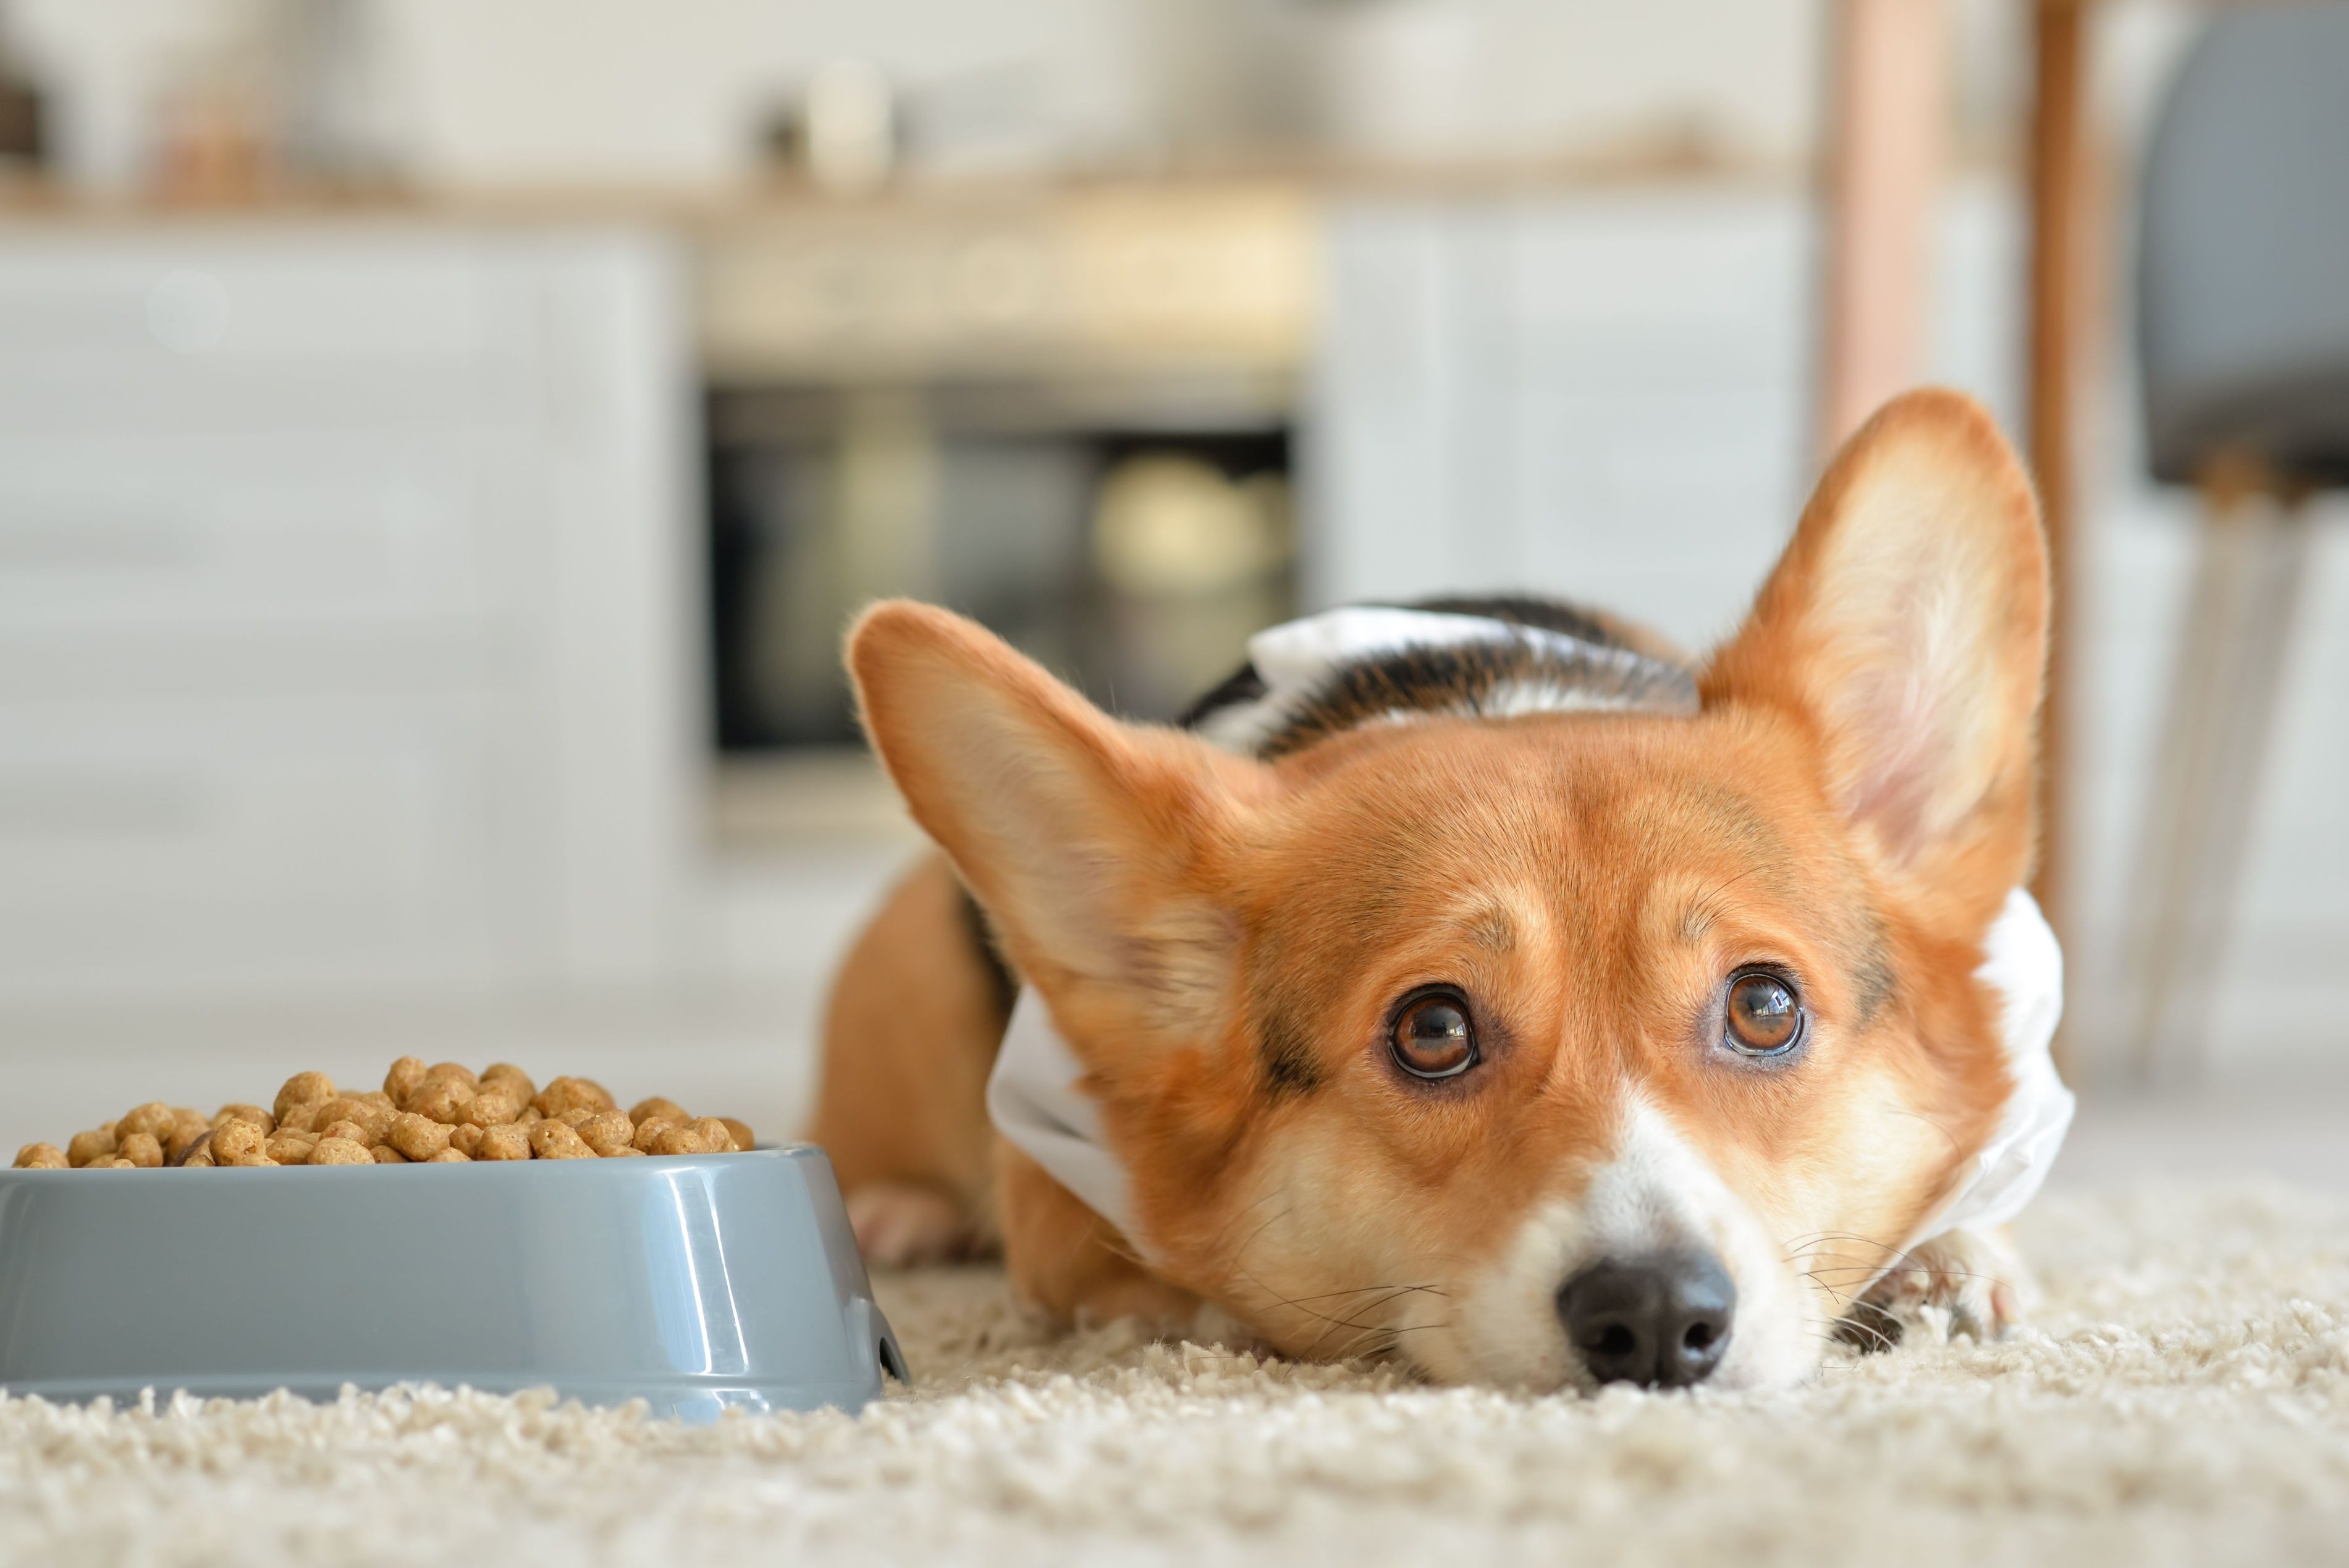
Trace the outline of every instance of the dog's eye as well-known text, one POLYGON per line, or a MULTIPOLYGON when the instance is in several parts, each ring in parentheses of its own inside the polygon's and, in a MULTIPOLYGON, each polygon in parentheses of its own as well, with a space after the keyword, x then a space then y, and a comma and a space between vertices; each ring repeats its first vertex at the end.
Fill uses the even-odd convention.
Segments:
POLYGON ((1777 1056, 1792 1048, 1801 1037, 1804 1019, 1801 1006, 1789 982, 1766 972, 1749 972, 1732 976, 1727 1003, 1726 1044, 1740 1053, 1754 1056, 1777 1056))
POLYGON ((1478 1059, 1475 1035, 1464 998, 1455 992, 1442 989, 1426 992, 1409 1001, 1398 1015, 1391 1031, 1391 1050, 1397 1064, 1415 1077, 1431 1079, 1449 1078, 1464 1071, 1478 1059))

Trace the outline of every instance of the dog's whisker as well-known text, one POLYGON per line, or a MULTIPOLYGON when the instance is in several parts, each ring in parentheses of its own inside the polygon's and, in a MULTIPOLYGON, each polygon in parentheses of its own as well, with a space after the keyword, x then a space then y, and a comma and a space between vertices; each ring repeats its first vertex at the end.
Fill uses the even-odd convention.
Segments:
POLYGON ((1403 1286, 1375 1285, 1322 1293, 1319 1295, 1290 1298, 1290 1305, 1312 1301, 1328 1300, 1341 1296, 1366 1295, 1386 1290, 1393 1290, 1405 1293, 1423 1293, 1448 1298, 1449 1293, 1435 1286, 1423 1284, 1403 1286))

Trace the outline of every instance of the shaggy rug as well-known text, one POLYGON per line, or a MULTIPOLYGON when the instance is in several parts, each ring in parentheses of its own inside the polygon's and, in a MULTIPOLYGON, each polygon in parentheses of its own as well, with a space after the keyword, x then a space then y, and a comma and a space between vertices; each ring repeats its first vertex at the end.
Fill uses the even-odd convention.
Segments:
POLYGON ((1420 1387, 1387 1368, 1293 1366, 1196 1346, 1151 1345, 1119 1326, 1054 1338, 1021 1317, 987 1271, 906 1274, 883 1284, 919 1383, 861 1416, 735 1418, 699 1430, 535 1398, 416 1389, 314 1407, 287 1399, 110 1409, 0 1401, 0 1562, 158 1564, 423 1564, 828 1563, 1561 1562, 1800 1563, 2349 1562, 2349 1204, 2282 1190, 2233 1188, 2045 1200, 2022 1230, 2047 1291, 2031 1326, 1996 1346, 1914 1333, 1894 1352, 1837 1358, 1809 1387, 1768 1395, 1645 1394, 1618 1387, 1592 1399, 1420 1387))

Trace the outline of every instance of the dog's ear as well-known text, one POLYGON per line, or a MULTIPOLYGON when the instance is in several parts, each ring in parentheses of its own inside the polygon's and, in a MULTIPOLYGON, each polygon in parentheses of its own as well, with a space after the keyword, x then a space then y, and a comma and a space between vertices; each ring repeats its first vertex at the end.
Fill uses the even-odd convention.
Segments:
POLYGON ((1071 1037, 1193 1041, 1219 1030, 1237 961, 1238 924, 1216 894, 1214 872, 1263 779, 1259 765, 1223 754, 1183 732, 1118 723, 978 624, 942 610, 899 600, 867 610, 850 633, 846 653, 866 731, 916 820, 947 852, 993 922, 1013 965, 1043 992, 1071 1037))
POLYGON ((1830 466, 1742 631, 1716 654, 1700 684, 1706 705, 1764 704, 1796 717, 1813 737, 1831 800, 1859 830, 1887 873, 1946 913, 1952 930, 1980 930, 2030 867, 2037 715, 2043 691, 2050 605, 2047 562, 2035 498, 2022 467, 1983 409, 1954 392, 1927 390, 1895 399, 1847 442, 1830 466))

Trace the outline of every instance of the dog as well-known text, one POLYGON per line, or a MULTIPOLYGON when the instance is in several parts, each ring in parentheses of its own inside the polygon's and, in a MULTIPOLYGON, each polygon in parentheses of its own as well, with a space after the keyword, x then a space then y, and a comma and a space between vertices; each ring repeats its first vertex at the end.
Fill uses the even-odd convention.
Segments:
POLYGON ((1001 1249, 1018 1295, 1061 1318, 1137 1315, 1171 1332, 1223 1332, 1297 1357, 1398 1357, 1429 1377, 1557 1391, 1604 1385, 1772 1387, 1806 1378, 1836 1336, 1879 1337, 1925 1312, 1981 1336, 2002 1333, 2023 1305, 2025 1276, 1996 1227, 2029 1199, 2069 1119, 2071 1100, 2048 1062, 2061 958, 2026 894, 2051 590, 2033 490, 1990 417, 1959 394, 1927 389, 1889 403, 1835 456, 1740 629, 1700 665, 1654 634, 1601 614, 1523 599, 1345 610, 1261 634, 1245 668, 1175 728, 1114 720, 979 626, 932 606, 883 602, 855 622, 846 649, 866 734, 914 818, 936 844, 854 942, 829 1003, 813 1138, 833 1155, 861 1245, 881 1264, 1001 1249))

